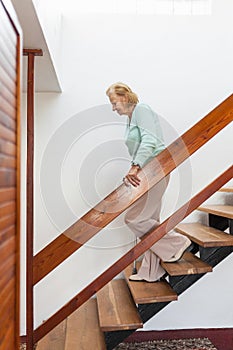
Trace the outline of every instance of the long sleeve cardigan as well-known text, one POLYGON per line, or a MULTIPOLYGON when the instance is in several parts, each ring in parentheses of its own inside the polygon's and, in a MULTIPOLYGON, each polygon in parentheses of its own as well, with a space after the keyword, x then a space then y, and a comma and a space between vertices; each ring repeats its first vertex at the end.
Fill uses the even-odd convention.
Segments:
POLYGON ((162 132, 159 121, 158 116, 147 104, 142 103, 138 103, 135 107, 132 116, 128 121, 125 134, 125 142, 128 148, 129 154, 131 155, 133 164, 137 164, 141 167, 145 166, 148 162, 162 151, 165 147, 162 132))

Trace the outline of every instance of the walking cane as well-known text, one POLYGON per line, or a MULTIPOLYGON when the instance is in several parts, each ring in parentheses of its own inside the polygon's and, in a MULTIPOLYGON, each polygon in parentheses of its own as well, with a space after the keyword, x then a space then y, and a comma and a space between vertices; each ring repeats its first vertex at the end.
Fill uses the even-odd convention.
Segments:
MULTIPOLYGON (((136 259, 135 259, 133 263, 133 267, 132 272, 133 276, 135 274, 137 274, 136 259)), ((137 237, 135 237, 134 244, 134 248, 137 244, 137 237)))

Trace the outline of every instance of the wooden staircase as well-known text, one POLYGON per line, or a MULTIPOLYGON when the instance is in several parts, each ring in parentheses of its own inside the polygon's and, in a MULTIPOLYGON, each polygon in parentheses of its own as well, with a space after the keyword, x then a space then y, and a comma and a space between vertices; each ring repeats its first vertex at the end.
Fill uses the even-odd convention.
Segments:
MULTIPOLYGON (((169 303, 178 299, 179 295, 207 273, 212 271, 214 267, 233 251, 233 205, 210 205, 199 207, 198 210, 208 214, 209 226, 198 223, 182 223, 175 227, 177 231, 189 237, 193 244, 192 250, 185 253, 177 263, 161 263, 168 275, 163 281, 154 283, 140 282, 131 282, 128 278, 132 271, 132 265, 128 266, 124 272, 125 279, 115 279, 110 282, 97 293, 95 298, 90 299, 42 339, 37 346, 37 350, 87 350, 91 348, 99 350, 112 349, 138 328, 142 328, 144 323, 160 311, 169 303)), ((219 191, 233 193, 233 187, 225 187, 219 191)))
MULTIPOLYGON (((201 148, 223 129, 233 121, 233 94, 232 94, 189 129, 175 140, 164 150, 147 164, 139 173, 141 180, 140 186, 134 191, 133 196, 129 196, 127 187, 123 183, 115 189, 63 232, 35 255, 33 253, 33 229, 29 231, 27 241, 26 326, 27 332, 26 337, 28 350, 34 350, 34 344, 39 342, 54 329, 84 304, 111 281, 115 278, 129 265, 166 234, 167 230, 171 230, 207 200, 213 194, 228 183, 233 178, 233 166, 231 166, 198 193, 191 198, 158 226, 143 236, 140 241, 80 291, 36 328, 34 326, 34 286, 79 249, 87 242, 153 187, 201 148)), ((188 260, 189 271, 184 270, 184 260, 179 274, 175 272, 167 277, 167 281, 177 296, 181 293, 205 273, 197 273, 198 268, 192 266, 189 255, 188 260)), ((160 301, 152 302, 148 303, 137 304, 137 308, 143 324, 171 301, 160 301)), ((110 330, 104 332, 107 348, 111 349, 133 331, 133 324, 128 328, 116 331, 110 330)), ((199 251, 201 260, 213 267, 221 260, 218 254, 208 250, 213 248, 204 248, 195 244, 193 254, 199 251), (207 257, 203 249, 208 252, 207 257)), ((232 233, 232 221, 225 218, 221 225, 214 215, 209 224, 224 231, 227 225, 232 233)), ((229 247, 222 246, 221 251, 222 255, 230 254, 229 247)), ((27 218, 29 224, 33 223, 33 211, 32 209, 27 218)), ((28 193, 33 193, 33 187, 28 185, 28 193)), ((153 297, 158 300, 162 293, 161 290, 159 296, 153 297)))

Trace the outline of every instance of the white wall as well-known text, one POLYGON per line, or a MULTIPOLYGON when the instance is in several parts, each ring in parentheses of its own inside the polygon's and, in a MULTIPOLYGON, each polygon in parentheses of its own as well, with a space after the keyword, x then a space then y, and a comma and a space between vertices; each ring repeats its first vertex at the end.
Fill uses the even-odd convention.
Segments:
MULTIPOLYGON (((41 249, 74 221, 119 184, 129 165, 129 158, 123 142, 125 117, 121 118, 112 113, 105 94, 106 88, 115 81, 125 81, 138 93, 140 100, 148 103, 162 116, 161 120, 168 143, 186 130, 232 93, 233 59, 232 35, 233 3, 229 0, 222 2, 214 0, 211 16, 167 16, 86 14, 64 17, 61 56, 63 64, 61 73, 64 90, 62 94, 42 93, 36 95, 36 175, 35 253, 41 249)), ((37 285, 35 291, 36 325, 38 325, 69 300, 132 245, 133 237, 130 231, 125 227, 121 216, 37 285)), ((211 274, 199 282, 147 324, 144 329, 170 329, 204 327, 232 327, 233 316, 228 311, 232 301, 229 291, 233 288, 233 280, 227 277, 232 265, 233 257, 229 258, 211 274), (216 297, 223 294, 222 286, 225 279, 224 298, 216 297), (201 315, 193 305, 200 305, 201 315)), ((232 127, 228 127, 193 157, 191 162, 186 162, 172 177, 164 204, 163 215, 167 215, 185 201, 192 193, 196 193, 230 165, 232 157, 232 127)), ((25 333, 24 314, 21 334, 25 333)))
MULTIPOLYGON (((62 27, 62 17, 61 0, 56 0, 56 2, 50 1, 36 0, 32 0, 36 12, 41 26, 48 50, 49 55, 50 55, 53 66, 56 73, 56 77, 59 83, 62 87, 62 82, 60 82, 60 74, 62 64, 60 58, 61 35, 62 27)), ((51 90, 54 91, 60 91, 58 90, 51 90)))

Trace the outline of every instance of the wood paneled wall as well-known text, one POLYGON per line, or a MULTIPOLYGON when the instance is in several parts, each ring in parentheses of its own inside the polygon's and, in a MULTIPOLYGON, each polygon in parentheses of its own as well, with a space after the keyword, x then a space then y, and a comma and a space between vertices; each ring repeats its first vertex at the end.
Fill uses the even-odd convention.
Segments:
POLYGON ((19 39, 19 35, 14 24, 13 24, 9 13, 4 6, 4 1, 0 1, 0 350, 9 350, 18 349, 19 325, 19 140, 19 61, 20 54, 19 47, 20 43, 19 39))

